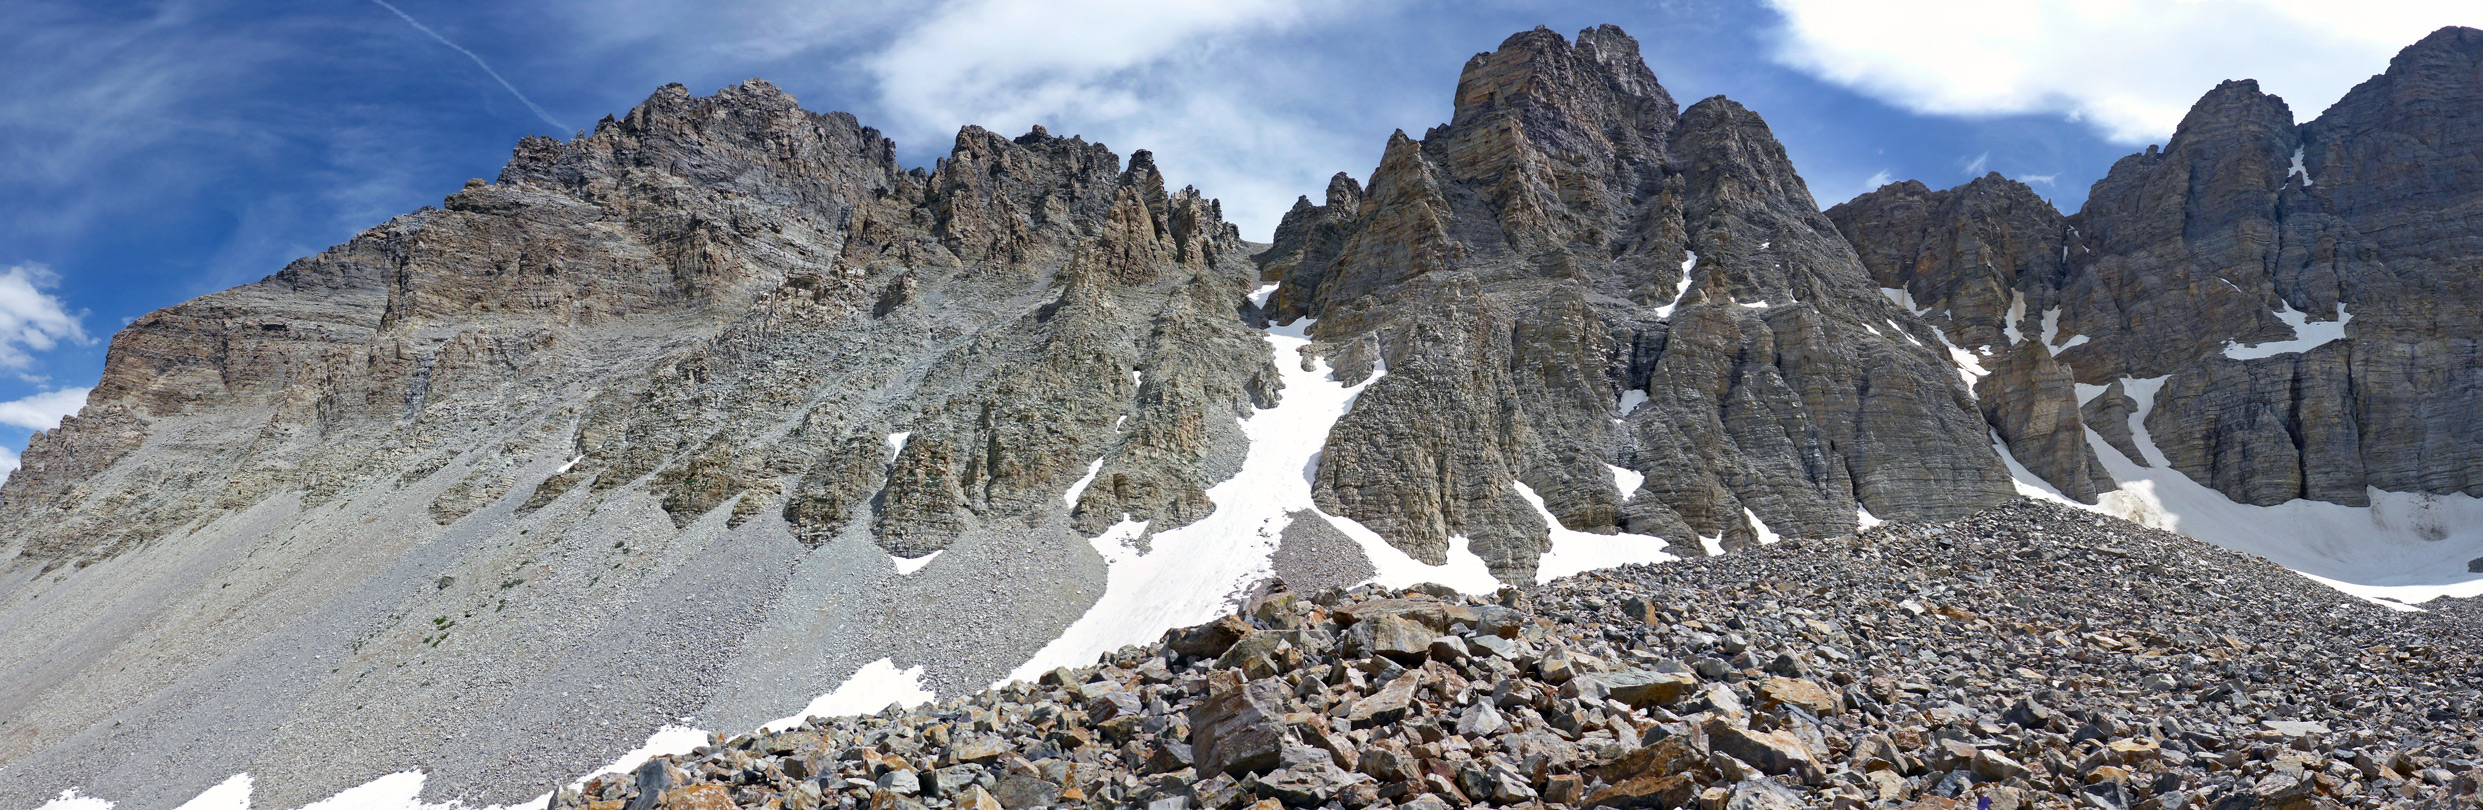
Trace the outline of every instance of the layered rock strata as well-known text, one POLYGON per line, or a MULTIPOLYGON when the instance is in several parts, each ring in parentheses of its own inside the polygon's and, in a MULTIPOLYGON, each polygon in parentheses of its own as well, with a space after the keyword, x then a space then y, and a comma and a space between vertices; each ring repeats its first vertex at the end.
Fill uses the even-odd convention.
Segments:
POLYGON ((1322 509, 1363 522, 1418 558, 1439 562, 1460 537, 1498 573, 1528 570, 1544 548, 1545 527, 1513 485, 1536 491, 1566 529, 1660 537, 1677 549, 1753 546, 1763 535, 1828 536, 1852 532, 1861 509, 1880 516, 1949 517, 2005 499, 2011 490, 1974 405, 1929 327, 1883 298, 1756 114, 1721 96, 1679 110, 1620 30, 1604 26, 1569 41, 1546 29, 1520 34, 1466 64, 1452 120, 1417 139, 1397 133, 1365 189, 1340 176, 1324 204, 1298 203, 1258 262, 1281 281, 1271 317, 1316 319, 1310 334, 1346 374, 1379 376, 1328 438, 1315 489, 1322 509), (1617 490, 1611 467, 1645 474, 1637 492, 1617 490))
MULTIPOLYGON (((2483 31, 2448 27, 2417 43, 2314 120, 2297 126, 2287 105, 2249 81, 2226 82, 2200 99, 2165 146, 2122 159, 2095 187, 2081 212, 2062 218, 2024 186, 1992 176, 1943 192, 1908 183, 1884 188, 1829 211, 1882 286, 1901 290, 1963 348, 2007 357, 2011 372, 1990 380, 2007 394, 1993 421, 2018 459, 2067 493, 2090 499, 2097 474, 2078 437, 2088 420, 2038 418, 2097 406, 2064 399, 2050 364, 2064 365, 2079 384, 2165 378, 2145 417, 2147 433, 2173 468, 2241 503, 2268 505, 2299 498, 2365 506, 2370 491, 2483 494, 2483 438, 2471 416, 2483 411, 2475 343, 2483 318, 2483 158, 2483 31)), ((2117 446, 2127 426, 2095 424, 2117 446)))

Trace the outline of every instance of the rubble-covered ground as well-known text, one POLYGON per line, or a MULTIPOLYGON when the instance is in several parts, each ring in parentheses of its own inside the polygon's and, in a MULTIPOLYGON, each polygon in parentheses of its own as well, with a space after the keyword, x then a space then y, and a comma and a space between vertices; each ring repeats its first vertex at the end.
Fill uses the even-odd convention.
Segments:
POLYGON ((2447 599, 2410 613, 2353 600, 2270 564, 2174 535, 2043 503, 2015 502, 1950 525, 1887 524, 1845 541, 1789 541, 1717 558, 1608 570, 1480 599, 1438 589, 1276 592, 1238 615, 1118 652, 1105 663, 904 711, 812 721, 784 732, 736 738, 558 793, 553 810, 746 807, 998 810, 1051 806, 1190 808, 1800 808, 2159 808, 2474 807, 2480 782, 2475 606, 2447 599))

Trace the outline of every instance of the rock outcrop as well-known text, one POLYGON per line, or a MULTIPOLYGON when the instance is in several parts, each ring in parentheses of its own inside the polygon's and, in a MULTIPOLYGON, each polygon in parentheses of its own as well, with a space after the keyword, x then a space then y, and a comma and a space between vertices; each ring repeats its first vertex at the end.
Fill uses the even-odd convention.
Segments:
POLYGON ((1987 380, 1986 410, 2018 459, 2067 494, 2092 499, 2093 465, 2076 457, 2088 425, 2143 466, 2125 420, 2142 409, 2148 436, 2173 468, 2241 503, 2268 505, 2301 498, 2365 506, 2370 491, 2483 494, 2483 437, 2471 416, 2483 412, 2476 343, 2483 320, 2483 162, 2483 31, 2447 27, 2417 43, 2314 120, 2297 126, 2287 105, 2249 81, 2225 82, 2199 100, 2167 145, 2118 161, 2075 216, 2061 217, 2024 187, 1992 176, 1940 193, 1910 182, 1884 188, 1829 211, 1883 287, 1903 288, 1960 346, 2040 370, 2036 354, 2052 354, 2084 385, 2164 378, 2152 402, 2064 401, 2049 374, 1987 380), (2105 411, 2123 423, 2095 421, 2105 411))
POLYGON ((1720 96, 1680 111, 1618 28, 1582 31, 1574 43, 1544 29, 1520 34, 1466 64, 1452 121, 1416 139, 1397 133, 1365 190, 1339 177, 1323 205, 1300 201, 1258 262, 1283 280, 1272 305, 1276 319, 1316 318, 1310 334, 1346 374, 1380 376, 1329 436, 1315 486, 1322 509, 1363 522, 1415 557, 1438 562, 1459 537, 1504 577, 1530 569, 1547 530, 1512 484, 1531 488, 1566 529, 1650 535, 1687 550, 1712 537, 1729 549, 1751 546, 1765 533, 1825 537, 1852 532, 1859 508, 1880 516, 1950 517, 2009 497, 2008 478, 1948 357, 1907 332, 1933 333, 1881 296, 1756 114, 1720 96), (1646 473, 1639 492, 1618 492, 1607 465, 1646 473))

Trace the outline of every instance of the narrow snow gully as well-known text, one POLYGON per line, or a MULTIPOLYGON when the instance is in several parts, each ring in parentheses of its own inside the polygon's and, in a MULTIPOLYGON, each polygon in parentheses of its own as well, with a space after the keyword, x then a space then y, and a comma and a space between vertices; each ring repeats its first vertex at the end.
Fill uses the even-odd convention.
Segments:
MULTIPOLYGON (((1470 592, 1491 592, 1502 585, 1458 537, 1446 566, 1430 566, 1415 560, 1356 522, 1322 513, 1312 501, 1310 477, 1329 431, 1351 408, 1360 392, 1386 375, 1384 366, 1359 384, 1348 386, 1333 380, 1326 362, 1314 359, 1306 369, 1299 350, 1309 345, 1310 318, 1287 325, 1271 325, 1265 333, 1283 382, 1279 404, 1240 421, 1249 446, 1240 472, 1207 490, 1216 511, 1189 525, 1148 535, 1146 523, 1127 519, 1091 540, 1108 565, 1106 593, 1076 622, 1000 682, 1031 679, 1055 667, 1085 665, 1124 645, 1153 641, 1170 629, 1206 622, 1229 611, 1252 587, 1273 573, 1271 560, 1284 530, 1296 519, 1325 520, 1356 541, 1378 572, 1372 581, 1394 587, 1432 581, 1470 592)), ((1252 300, 1263 306, 1277 285, 1258 289, 1252 300)))

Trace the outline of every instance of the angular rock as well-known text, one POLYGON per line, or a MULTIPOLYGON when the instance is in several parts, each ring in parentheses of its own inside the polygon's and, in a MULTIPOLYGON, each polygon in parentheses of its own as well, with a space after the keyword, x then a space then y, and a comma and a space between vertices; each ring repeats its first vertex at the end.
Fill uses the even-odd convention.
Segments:
POLYGON ((1190 711, 1191 736, 1190 745, 1201 773, 1239 776, 1271 770, 1281 765, 1286 745, 1292 741, 1280 717, 1286 689, 1282 681, 1271 679, 1244 682, 1230 671, 1218 670, 1210 674, 1207 696, 1190 711))

